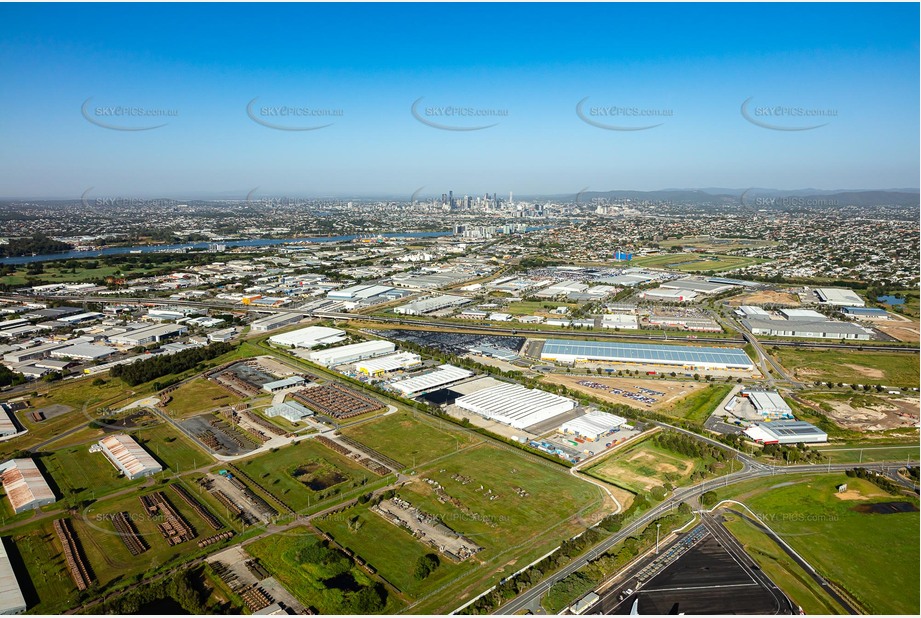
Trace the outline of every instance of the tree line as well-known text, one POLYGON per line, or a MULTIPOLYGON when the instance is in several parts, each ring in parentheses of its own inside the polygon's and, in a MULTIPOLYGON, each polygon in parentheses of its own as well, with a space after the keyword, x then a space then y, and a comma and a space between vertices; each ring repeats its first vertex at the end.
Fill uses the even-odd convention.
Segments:
POLYGON ((193 368, 198 364, 235 350, 235 344, 219 342, 203 347, 183 351, 169 355, 161 355, 129 364, 115 366, 109 371, 112 377, 120 378, 130 386, 134 386, 169 374, 180 373, 193 368))

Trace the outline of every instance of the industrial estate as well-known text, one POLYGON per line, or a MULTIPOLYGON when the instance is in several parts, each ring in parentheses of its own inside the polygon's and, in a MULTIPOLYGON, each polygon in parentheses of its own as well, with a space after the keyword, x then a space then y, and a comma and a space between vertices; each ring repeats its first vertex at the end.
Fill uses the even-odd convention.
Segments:
MULTIPOLYGON (((691 613, 916 612, 917 556, 899 562, 884 593, 870 577, 840 568, 854 537, 870 544, 895 529, 910 544, 918 524, 918 296, 907 281, 888 296, 855 279, 829 287, 822 278, 767 281, 736 266, 712 274, 708 263, 741 259, 763 242, 699 238, 691 248, 631 241, 606 258, 547 259, 545 243, 596 232, 601 237, 641 217, 592 213, 575 225, 562 215, 544 225, 426 235, 364 235, 227 248, 143 249, 68 257, 31 256, 8 262, 13 270, 41 263, 42 275, 6 275, 0 307, 5 388, 2 396, 3 612, 55 613, 81 606, 100 612, 132 609, 108 600, 115 591, 143 607, 178 610, 176 591, 157 582, 185 588, 207 613, 666 613, 674 607, 691 613), (122 276, 97 277, 103 263, 121 264, 122 276), (709 576, 685 580, 696 565, 707 565, 709 576), (696 269, 674 267, 683 262, 708 264, 696 269)), ((446 221, 458 216, 447 202, 441 207, 446 221)))
MULTIPOLYGON (((682 20, 622 6, 492 5, 354 6, 347 17, 323 19, 341 9, 324 5, 164 6, 170 25, 207 23, 234 45, 196 29, 165 41, 161 8, 117 5, 58 19, 24 5, 0 9, 7 30, 0 72, 11 89, 3 132, 9 147, 0 216, 0 614, 364 615, 920 614, 921 251, 918 189, 861 190, 868 167, 882 186, 907 187, 881 151, 908 152, 902 135, 916 134, 916 81, 909 94, 846 83, 865 97, 828 124, 782 129, 748 108, 748 85, 700 70, 713 61, 757 84, 787 82, 805 90, 795 58, 849 51, 846 72, 869 66, 896 83, 904 46, 917 69, 917 37, 903 41, 901 9, 885 4, 834 10, 781 4, 737 17, 738 6, 693 6, 682 20), (630 76, 672 93, 657 68, 637 77, 643 54, 662 58, 671 75, 710 97, 644 121, 561 86, 524 87, 521 74, 609 88, 630 76), (113 93, 136 73, 189 102, 179 115, 102 105, 103 85, 113 93), (321 122, 314 107, 272 108, 269 90, 300 80, 291 100, 355 90, 363 98, 321 122), (90 197, 104 181, 170 188, 204 178, 221 184, 168 199, 90 197), (788 178, 791 186, 856 185, 850 189, 625 189, 621 178, 643 186, 686 186, 688 173, 702 183, 788 178), (435 105, 437 85, 472 99, 520 89, 533 105, 516 111, 435 105), (425 177, 402 193, 358 191, 361 182, 392 183, 393 160, 425 177), (348 183, 348 190, 271 195, 272 180, 348 183), (835 176, 822 175, 820 144, 849 156, 880 156, 873 165, 836 163, 835 176), (246 91, 235 117, 219 106, 197 106, 211 90, 246 91), (606 183, 603 190, 533 191, 580 175, 606 183), (387 125, 395 86, 412 82, 402 120, 387 125), (736 115, 704 136, 695 126, 725 107, 736 115), (538 102, 544 95, 573 116, 555 126, 538 102), (42 151, 36 190, 19 165, 42 151), (266 89, 261 100, 232 79, 243 73, 266 89), (685 50, 671 40, 690 25, 699 41, 685 50), (53 146, 62 134, 74 142, 66 166, 53 146), (634 159, 660 177, 651 185, 631 167, 634 159), (759 54, 789 72, 761 74, 759 54), (47 81, 82 84, 60 97, 47 81), (499 73, 482 54, 508 55, 499 73), (465 73, 476 67, 489 80, 474 84, 465 73), (873 121, 857 116, 861 104, 877 111, 873 121), (860 139, 837 133, 865 124, 860 139), (886 60, 864 60, 877 44, 886 60), (719 98, 738 86, 740 101, 719 98)), ((679 83, 675 100, 692 99, 679 83)))

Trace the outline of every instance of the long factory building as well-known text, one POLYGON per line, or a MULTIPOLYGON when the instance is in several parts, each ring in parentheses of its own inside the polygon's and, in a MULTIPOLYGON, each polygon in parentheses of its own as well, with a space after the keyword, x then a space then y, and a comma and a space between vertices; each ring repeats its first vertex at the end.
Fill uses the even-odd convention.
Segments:
POLYGON ((0 482, 15 514, 21 513, 28 510, 37 509, 42 506, 54 503, 56 499, 52 490, 33 460, 28 458, 21 458, 9 460, 0 466, 0 482))
POLYGON ((687 369, 727 369, 754 370, 754 363, 742 349, 694 346, 665 345, 550 339, 546 341, 541 352, 541 360, 571 363, 598 361, 644 365, 659 365, 678 366, 687 369))
POLYGON ((392 389, 398 391, 405 397, 414 397, 420 394, 437 390, 465 379, 474 375, 471 371, 448 364, 442 364, 434 371, 395 382, 388 386, 392 389))
POLYGON ((575 402, 570 399, 537 389, 527 389, 519 384, 502 384, 477 391, 459 398, 454 402, 459 408, 519 429, 527 428, 569 411, 575 407, 575 402))
POLYGON ((307 356, 310 361, 324 366, 329 367, 370 359, 395 353, 395 343, 383 340, 371 340, 358 343, 331 348, 309 353, 307 356))
POLYGON ((132 480, 148 476, 162 471, 162 466, 141 446, 130 436, 126 434, 114 434, 104 438, 97 443, 100 449, 116 468, 125 475, 125 477, 132 480))

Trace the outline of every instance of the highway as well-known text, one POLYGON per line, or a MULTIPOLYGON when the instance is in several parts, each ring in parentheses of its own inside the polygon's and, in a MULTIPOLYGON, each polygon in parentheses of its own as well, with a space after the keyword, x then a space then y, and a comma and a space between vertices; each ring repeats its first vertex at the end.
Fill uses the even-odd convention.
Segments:
MULTIPOLYGON (((513 614, 538 602, 552 585, 581 568, 605 552, 681 503, 695 499, 705 492, 738 483, 771 476, 783 476, 795 474, 842 472, 855 467, 854 463, 842 464, 775 466, 752 461, 740 453, 739 457, 745 465, 743 470, 691 486, 677 489, 665 500, 653 508, 645 512, 627 524, 619 531, 614 533, 558 571, 496 610, 495 614, 513 614)), ((884 470, 893 463, 864 464, 866 469, 884 470)))

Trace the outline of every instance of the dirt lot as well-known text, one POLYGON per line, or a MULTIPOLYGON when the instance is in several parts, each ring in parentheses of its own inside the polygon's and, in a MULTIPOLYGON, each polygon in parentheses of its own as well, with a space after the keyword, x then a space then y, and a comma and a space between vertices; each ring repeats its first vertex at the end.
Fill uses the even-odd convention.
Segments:
POLYGON ((763 290, 735 297, 729 301, 732 306, 749 305, 776 304, 791 306, 799 306, 801 303, 797 295, 790 293, 767 290, 763 290))
POLYGON ((898 340, 904 342, 913 342, 917 343, 921 338, 921 323, 903 318, 895 318, 890 320, 875 320, 869 321, 873 327, 898 340))
POLYGON ((857 404, 852 400, 843 401, 839 400, 823 399, 832 409, 823 413, 844 428, 862 431, 883 431, 903 427, 918 426, 921 404, 917 398, 905 397, 895 397, 891 398, 874 398, 874 404, 857 404))
POLYGON ((602 389, 579 385, 578 381, 589 381, 598 383, 610 388, 614 387, 633 392, 638 392, 637 386, 665 393, 664 397, 652 396, 658 401, 647 408, 654 411, 668 406, 694 391, 705 387, 707 385, 694 382, 689 382, 638 378, 613 378, 597 376, 585 376, 554 374, 548 374, 543 381, 550 383, 561 384, 574 390, 588 394, 608 402, 636 405, 632 400, 602 389))

